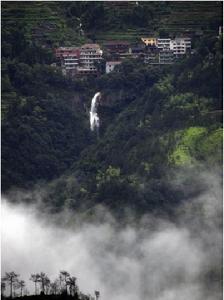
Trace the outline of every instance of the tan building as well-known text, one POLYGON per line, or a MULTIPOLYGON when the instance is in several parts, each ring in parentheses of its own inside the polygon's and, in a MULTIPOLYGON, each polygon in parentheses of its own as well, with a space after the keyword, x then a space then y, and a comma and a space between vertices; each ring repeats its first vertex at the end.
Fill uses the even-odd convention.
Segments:
POLYGON ((157 39, 155 38, 141 38, 142 42, 147 46, 156 46, 157 44, 157 39))

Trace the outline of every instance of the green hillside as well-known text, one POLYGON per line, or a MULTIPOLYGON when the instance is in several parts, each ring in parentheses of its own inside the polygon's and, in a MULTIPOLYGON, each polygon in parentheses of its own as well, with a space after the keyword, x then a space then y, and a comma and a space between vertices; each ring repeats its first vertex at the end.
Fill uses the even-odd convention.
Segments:
POLYGON ((189 196, 169 185, 169 174, 182 168, 202 170, 206 168, 219 168, 222 164, 222 36, 218 36, 218 27, 221 21, 221 2, 139 2, 138 6, 133 2, 122 3, 102 2, 45 2, 2 2, 2 190, 7 193, 13 188, 46 188, 44 204, 54 210, 59 210, 65 207, 82 209, 89 213, 97 204, 104 204, 120 215, 128 207, 137 212, 154 211, 168 211, 189 196), (137 60, 128 60, 119 66, 119 71, 95 77, 70 79, 62 75, 60 68, 50 65, 54 62, 53 48, 59 45, 77 45, 91 40, 101 42, 110 39, 126 39, 134 41, 142 35, 175 35, 191 31, 203 30, 203 35, 194 39, 195 45, 195 54, 173 65, 167 66, 148 66, 137 60), (102 92, 102 100, 99 110, 101 125, 99 139, 89 131, 89 111, 91 98, 98 91, 102 92), (81 21, 83 32, 79 32, 81 21))

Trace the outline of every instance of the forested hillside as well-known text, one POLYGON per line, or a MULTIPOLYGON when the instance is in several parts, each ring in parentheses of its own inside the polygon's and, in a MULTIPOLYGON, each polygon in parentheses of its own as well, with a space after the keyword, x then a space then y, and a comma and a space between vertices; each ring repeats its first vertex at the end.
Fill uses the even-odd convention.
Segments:
POLYGON ((145 2, 134 9, 134 3, 129 2, 123 7, 103 2, 61 2, 57 6, 55 2, 2 2, 2 190, 7 192, 14 188, 47 188, 45 203, 55 210, 59 210, 66 206, 70 208, 91 208, 98 204, 104 204, 120 214, 128 207, 139 212, 148 211, 169 211, 173 205, 190 196, 191 190, 186 194, 169 184, 171 174, 181 169, 208 168, 216 168, 221 170, 222 156, 222 35, 218 35, 218 27, 221 21, 221 3, 205 2, 190 2, 195 14, 187 23, 183 16, 187 9, 185 2, 182 13, 175 2, 145 2), (185 25, 181 28, 182 32, 196 28, 203 31, 203 35, 194 40, 195 50, 193 55, 175 64, 168 66, 153 66, 143 64, 140 60, 127 60, 119 66, 119 71, 95 78, 91 77, 72 80, 62 75, 60 68, 50 65, 54 62, 53 47, 60 45, 78 45, 85 41, 98 41, 120 37, 135 40, 140 32, 155 33, 172 35, 179 32, 181 19, 185 25), (99 112, 101 123, 99 140, 89 129, 89 112, 91 99, 97 90, 103 94, 99 112), (81 19, 84 35, 81 35, 77 28, 81 19), (198 18, 199 11, 202 18, 198 18))

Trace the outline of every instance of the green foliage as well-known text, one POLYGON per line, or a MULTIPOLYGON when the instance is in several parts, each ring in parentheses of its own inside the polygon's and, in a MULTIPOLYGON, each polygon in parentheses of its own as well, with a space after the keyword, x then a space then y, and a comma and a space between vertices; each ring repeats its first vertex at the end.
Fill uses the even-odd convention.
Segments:
POLYGON ((191 154, 194 154, 196 149, 196 145, 201 137, 201 136, 206 134, 207 130, 206 128, 198 127, 191 127, 184 130, 175 132, 174 137, 177 140, 176 147, 169 157, 169 161, 175 165, 179 166, 182 165, 191 164, 195 163, 195 159, 193 155, 191 154))
POLYGON ((173 152, 169 155, 169 159, 170 163, 177 166, 186 165, 191 165, 196 163, 196 161, 204 161, 212 165, 222 165, 222 128, 210 130, 209 128, 199 127, 191 127, 184 130, 175 132, 174 134, 176 142, 176 146, 173 152))
POLYGON ((96 174, 97 187, 98 187, 103 184, 107 182, 111 182, 113 180, 119 179, 120 175, 120 168, 114 168, 111 166, 109 166, 106 170, 105 172, 99 171, 98 172, 97 176, 96 174))
MULTIPOLYGON (((77 45, 88 40, 86 36, 96 39, 101 35, 102 40, 115 36, 135 40, 146 33, 143 28, 150 29, 153 34, 164 31, 165 19, 169 27, 165 30, 171 34, 179 32, 178 22, 186 17, 183 12, 188 15, 194 4, 179 3, 139 2, 139 6, 128 1, 123 10, 113 3, 80 1, 82 2, 38 3, 32 2, 29 7, 23 2, 20 10, 9 3, 3 4, 2 47, 2 186, 4 191, 13 187, 30 187, 30 184, 48 184, 44 202, 57 211, 65 207, 90 209, 100 202, 119 213, 129 207, 138 212, 167 210, 173 205, 178 204, 183 195, 172 189, 167 183, 167 174, 174 168, 191 165, 217 167, 222 163, 222 135, 221 131, 222 85, 222 37, 214 37, 217 33, 199 38, 195 43, 195 54, 173 65, 165 66, 146 65, 140 60, 127 60, 117 67, 117 71, 94 78, 70 79, 61 74, 60 69, 51 65, 53 61, 52 48, 61 45, 77 45), (88 108, 92 97, 97 90, 102 92, 102 99, 99 109, 101 124, 99 140, 89 132, 88 108), (41 13, 44 20, 29 22, 32 9, 35 16, 41 13), (80 35, 80 22, 84 31, 85 36, 80 35), (178 16, 175 25, 173 23, 174 16, 178 16), (17 18, 12 21, 12 12, 17 18), (80 101, 75 102, 75 95, 80 101)), ((211 20, 220 14, 215 10, 219 5, 196 3, 195 10, 211 7, 211 20)), ((104 68, 103 62, 98 68, 104 68)), ((204 25, 207 19, 203 16, 204 25)))

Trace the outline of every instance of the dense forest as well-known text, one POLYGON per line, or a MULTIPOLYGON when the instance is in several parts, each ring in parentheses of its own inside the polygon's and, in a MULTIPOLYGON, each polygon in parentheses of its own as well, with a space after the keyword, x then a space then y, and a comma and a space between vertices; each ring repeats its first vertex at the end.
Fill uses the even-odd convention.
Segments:
MULTIPOLYGON (((220 25, 220 5, 216 4, 208 17, 206 26, 199 23, 198 28, 204 29, 204 34, 194 40, 194 54, 172 65, 166 66, 145 65, 139 59, 128 59, 121 64, 118 71, 96 77, 72 79, 61 74, 60 68, 52 65, 54 61, 53 48, 58 45, 80 44, 84 41, 90 41, 88 27, 94 28, 96 37, 102 27, 105 29, 105 40, 111 27, 121 33, 126 32, 127 26, 137 29, 141 27, 147 28, 152 26, 148 19, 149 14, 157 25, 168 18, 171 23, 174 3, 166 6, 163 2, 152 2, 142 3, 135 11, 131 5, 114 15, 112 10, 101 3, 89 2, 61 2, 57 5, 46 2, 2 2, 2 190, 6 193, 14 189, 45 189, 44 204, 57 211, 65 207, 88 210, 98 204, 103 204, 119 214, 127 207, 139 212, 150 211, 169 211, 171 207, 190 195, 185 194, 169 185, 169 177, 180 169, 196 169, 217 168, 221 173, 222 154, 222 35, 218 35, 218 25, 220 25), (91 99, 97 90, 103 93, 99 111, 101 121, 100 136, 98 140, 89 130, 89 111, 91 99), (80 16, 86 33, 83 37, 77 33, 75 19, 80 16), (41 12, 44 21, 50 16, 55 28, 46 23, 41 23, 37 16, 41 12), (95 18, 102 13, 105 18, 95 18), (46 26, 46 34, 40 34, 46 26), (91 6, 91 14, 87 8, 91 6), (136 18, 129 14, 137 14, 136 18), (117 26, 120 21, 122 26, 117 26)), ((208 10, 211 5, 208 1, 203 7, 208 10)), ((173 29, 172 34, 179 28, 178 24, 173 29)))
POLYGON ((3 266, 1 288, 2 298, 49 300, 77 299, 81 300, 104 299, 126 300, 162 299, 222 300, 222 229, 221 186, 223 166, 223 121, 222 117, 223 89, 223 46, 222 21, 223 2, 212 1, 1 1, 2 26, 1 117, 2 148, 1 169, 3 205, 3 266), (97 75, 67 77, 56 62, 55 51, 57 47, 81 46, 85 43, 103 43, 112 40, 121 40, 138 44, 143 36, 167 38, 190 36, 192 48, 188 54, 170 64, 147 64, 140 58, 126 58, 110 73, 101 72, 97 75), (99 134, 90 130, 90 116, 91 100, 98 91, 101 96, 97 112, 100 120, 99 134), (57 278, 53 278, 55 271, 63 268, 69 271, 61 271, 57 278), (86 293, 80 292, 76 277, 69 274, 77 274, 79 287, 86 293), (23 279, 12 270, 18 271, 23 279))

